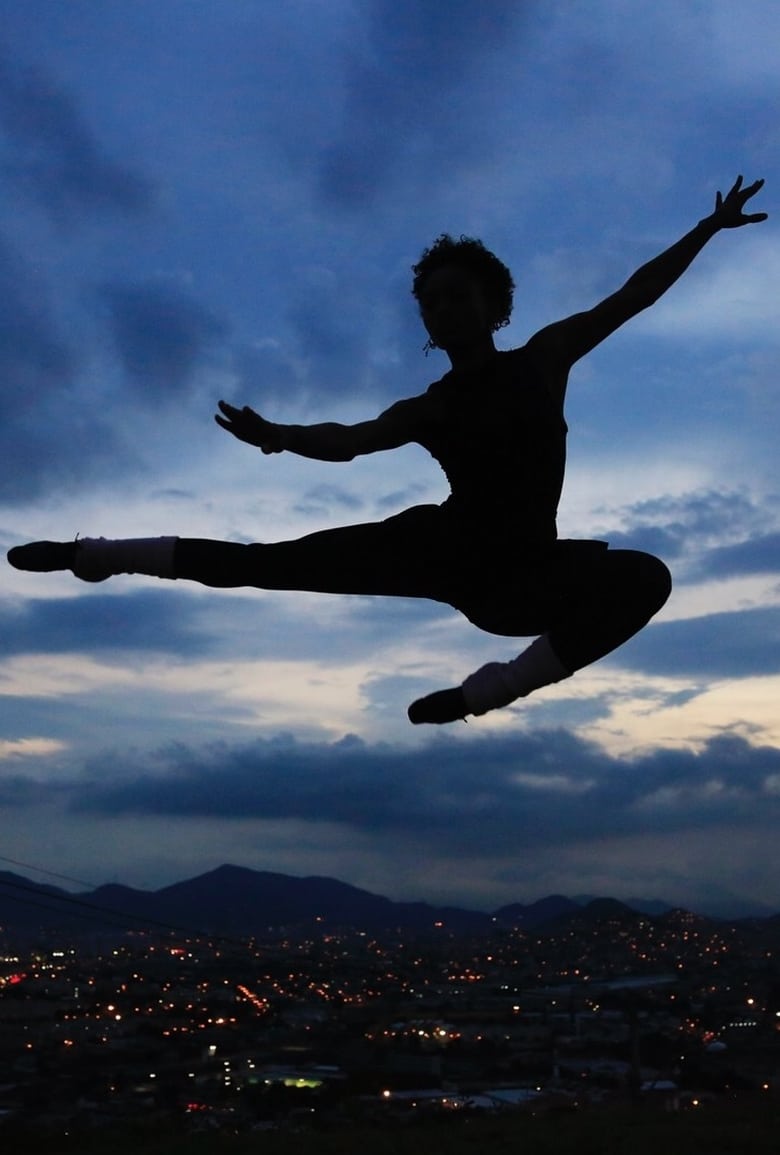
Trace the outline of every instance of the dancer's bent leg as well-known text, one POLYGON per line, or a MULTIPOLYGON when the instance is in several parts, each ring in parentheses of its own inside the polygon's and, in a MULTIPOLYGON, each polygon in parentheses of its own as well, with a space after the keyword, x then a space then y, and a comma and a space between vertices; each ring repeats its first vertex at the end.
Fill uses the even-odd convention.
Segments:
POLYGON ((508 662, 496 662, 488 663, 466 678, 460 687, 437 692, 415 702, 409 707, 408 716, 413 723, 444 723, 464 718, 467 714, 479 716, 506 705, 540 687, 558 682, 570 676, 573 671, 563 666, 550 644, 548 635, 542 635, 515 659, 508 662))
POLYGON ((413 723, 427 722, 442 723, 462 718, 467 714, 480 715, 505 705, 544 686, 558 682, 609 653, 638 632, 663 606, 671 590, 671 577, 665 564, 651 555, 635 551, 606 551, 580 580, 579 587, 564 598, 547 631, 513 661, 502 663, 489 663, 464 680, 460 687, 430 695, 412 704, 408 714, 413 723))
POLYGON ((562 613, 549 629, 550 644, 560 660, 572 673, 594 662, 622 645, 642 629, 660 610, 667 601, 672 589, 671 573, 663 562, 651 554, 629 550, 611 550, 603 555, 603 562, 598 571, 589 575, 580 593, 568 600, 562 613))

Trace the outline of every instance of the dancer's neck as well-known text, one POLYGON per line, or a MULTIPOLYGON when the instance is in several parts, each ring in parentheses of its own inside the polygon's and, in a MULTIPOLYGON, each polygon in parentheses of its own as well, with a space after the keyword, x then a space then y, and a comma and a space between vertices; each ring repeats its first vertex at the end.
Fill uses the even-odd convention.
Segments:
POLYGON ((460 348, 452 347, 446 350, 451 363, 451 373, 458 375, 468 374, 479 370, 492 361, 497 354, 492 335, 488 335, 484 340, 479 343, 460 348))

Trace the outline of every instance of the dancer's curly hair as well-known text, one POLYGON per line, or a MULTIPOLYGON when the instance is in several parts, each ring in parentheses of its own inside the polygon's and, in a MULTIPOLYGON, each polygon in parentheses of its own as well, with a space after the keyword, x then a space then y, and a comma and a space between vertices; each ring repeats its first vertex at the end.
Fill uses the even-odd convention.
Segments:
POLYGON ((440 235, 431 247, 425 249, 418 263, 412 266, 414 276, 412 292, 418 302, 422 285, 428 276, 437 269, 448 264, 458 265, 477 279, 483 287, 491 309, 491 332, 509 324, 513 300, 514 281, 509 270, 480 240, 462 235, 456 240, 447 233, 440 235))

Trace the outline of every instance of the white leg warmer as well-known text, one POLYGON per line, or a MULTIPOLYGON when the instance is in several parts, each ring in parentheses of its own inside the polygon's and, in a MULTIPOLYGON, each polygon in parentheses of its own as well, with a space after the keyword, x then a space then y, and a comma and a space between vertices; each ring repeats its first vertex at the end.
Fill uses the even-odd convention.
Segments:
POLYGON ((558 682, 570 676, 571 672, 564 667, 553 650, 546 635, 542 635, 515 659, 504 663, 495 662, 487 664, 466 678, 461 686, 469 714, 481 715, 493 709, 508 705, 517 698, 526 696, 539 687, 558 682))
POLYGON ((78 538, 76 556, 73 571, 77 576, 88 580, 119 573, 137 573, 164 578, 175 578, 173 562, 175 543, 179 539, 175 537, 166 537, 131 539, 78 538))

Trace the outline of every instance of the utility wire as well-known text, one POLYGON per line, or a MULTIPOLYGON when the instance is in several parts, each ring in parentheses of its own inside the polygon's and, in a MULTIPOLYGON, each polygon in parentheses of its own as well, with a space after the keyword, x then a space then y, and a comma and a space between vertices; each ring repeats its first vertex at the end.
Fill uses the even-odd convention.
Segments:
POLYGON ((35 895, 37 899, 17 898, 16 901, 54 911, 59 911, 62 907, 39 901, 41 897, 55 900, 59 904, 79 908, 70 912, 76 916, 96 919, 107 917, 119 920, 121 926, 129 930, 128 921, 134 921, 140 923, 142 927, 149 926, 213 942, 219 942, 237 946, 246 947, 252 940, 248 938, 244 939, 218 934, 210 934, 202 930, 165 922, 142 914, 138 915, 93 903, 64 892, 57 895, 41 895, 40 890, 33 884, 29 885, 13 880, 0 878, 0 885, 35 895))
POLYGON ((67 881, 73 882, 86 887, 91 890, 97 889, 97 884, 56 872, 43 868, 5 856, 0 855, 0 862, 5 862, 52 877, 67 881))

